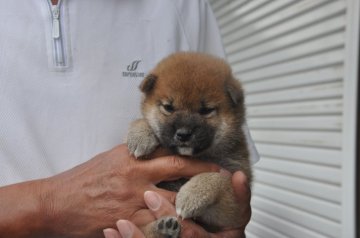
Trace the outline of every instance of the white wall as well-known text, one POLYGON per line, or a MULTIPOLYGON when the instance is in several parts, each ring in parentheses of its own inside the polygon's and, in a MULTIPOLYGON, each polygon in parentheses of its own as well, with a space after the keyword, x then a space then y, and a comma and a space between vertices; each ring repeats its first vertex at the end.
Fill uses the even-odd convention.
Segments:
POLYGON ((281 238, 290 237, 339 237, 348 238, 355 237, 354 213, 355 159, 355 129, 358 46, 359 0, 336 1, 326 0, 210 0, 221 31, 228 60, 231 64, 235 74, 243 83, 246 93, 248 123, 262 159, 255 167, 255 182, 252 201, 253 217, 247 228, 247 237, 281 238))

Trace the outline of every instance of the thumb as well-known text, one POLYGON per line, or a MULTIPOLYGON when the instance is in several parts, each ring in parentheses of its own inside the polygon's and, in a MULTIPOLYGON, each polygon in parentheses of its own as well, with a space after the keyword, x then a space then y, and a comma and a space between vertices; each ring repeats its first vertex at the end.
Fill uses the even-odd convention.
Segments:
POLYGON ((250 203, 251 197, 251 192, 249 184, 247 179, 244 173, 240 171, 238 171, 233 174, 232 179, 232 184, 234 191, 236 201, 237 200, 238 204, 242 206, 242 211, 241 222, 239 222, 239 226, 240 224, 243 230, 245 227, 249 222, 251 217, 252 210, 251 209, 250 203))
POLYGON ((161 196, 157 193, 153 191, 146 191, 144 194, 144 199, 147 206, 152 212, 152 213, 156 218, 160 218, 160 217, 172 215, 176 216, 175 208, 173 204, 163 197, 161 196))
POLYGON ((232 184, 236 198, 239 203, 248 203, 250 202, 251 194, 250 187, 247 178, 244 173, 240 171, 237 171, 233 174, 232 179, 232 184))
POLYGON ((125 220, 118 220, 116 223, 116 225, 118 230, 117 230, 110 228, 104 229, 103 231, 105 238, 145 238, 144 234, 143 234, 139 228, 135 226, 132 222, 125 220))

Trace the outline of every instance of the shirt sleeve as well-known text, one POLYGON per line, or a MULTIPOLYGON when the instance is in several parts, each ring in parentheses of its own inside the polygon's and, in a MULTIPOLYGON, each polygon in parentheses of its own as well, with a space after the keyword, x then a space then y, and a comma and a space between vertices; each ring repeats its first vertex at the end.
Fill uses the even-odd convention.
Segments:
MULTIPOLYGON (((213 12, 209 4, 206 0, 180 0, 176 2, 176 6, 182 28, 189 44, 191 51, 201 52, 211 54, 225 59, 226 58, 219 29, 213 12)), ((250 155, 251 162, 255 163, 259 160, 259 156, 248 127, 246 123, 245 123, 242 128, 246 138, 250 155)))

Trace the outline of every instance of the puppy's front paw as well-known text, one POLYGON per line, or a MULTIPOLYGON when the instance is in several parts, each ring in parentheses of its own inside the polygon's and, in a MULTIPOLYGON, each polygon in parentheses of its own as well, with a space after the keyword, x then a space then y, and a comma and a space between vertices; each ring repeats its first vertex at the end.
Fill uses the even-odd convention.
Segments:
POLYGON ((157 232, 167 238, 178 238, 180 233, 181 227, 176 217, 163 217, 157 221, 157 232))
POLYGON ((128 137, 128 141, 127 142, 130 153, 134 155, 137 158, 147 155, 154 151, 159 144, 155 136, 147 135, 149 136, 142 136, 139 134, 132 134, 132 136, 128 137))
POLYGON ((127 141, 128 148, 131 154, 132 154, 137 158, 142 156, 147 155, 154 151, 159 144, 158 140, 149 125, 143 120, 138 120, 134 122, 131 126, 128 134, 127 141))
POLYGON ((202 215, 205 211, 213 202, 208 196, 201 197, 195 194, 196 191, 188 190, 190 191, 183 192, 179 192, 176 198, 176 213, 183 219, 198 217, 202 215))
POLYGON ((197 217, 201 217, 216 201, 219 188, 215 187, 211 188, 207 185, 207 178, 210 178, 210 176, 204 173, 205 174, 200 174, 192 178, 184 185, 180 189, 176 197, 176 211, 178 215, 184 219, 189 218, 197 217))

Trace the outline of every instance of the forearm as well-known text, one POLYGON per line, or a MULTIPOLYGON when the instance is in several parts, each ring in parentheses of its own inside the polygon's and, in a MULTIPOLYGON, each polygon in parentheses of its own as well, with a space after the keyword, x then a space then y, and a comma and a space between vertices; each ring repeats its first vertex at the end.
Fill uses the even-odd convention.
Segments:
POLYGON ((43 180, 36 180, 7 186, 0 188, 0 238, 10 237, 14 238, 43 237, 48 237, 51 232, 49 225, 52 221, 47 221, 48 216, 44 205, 46 201, 42 201, 47 198, 42 195, 43 185, 43 180))

